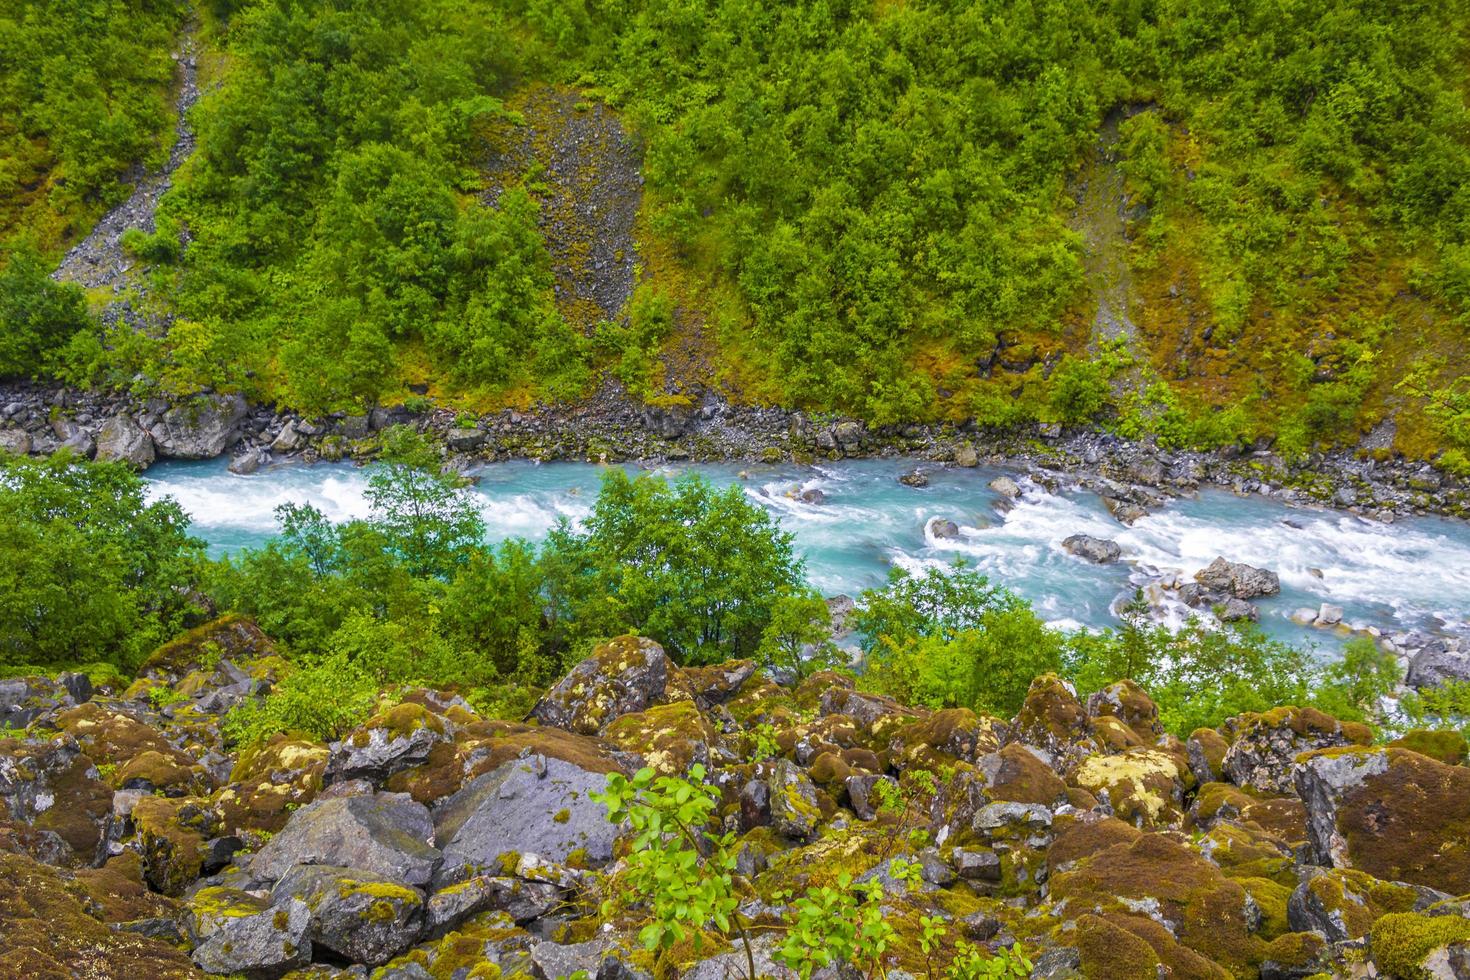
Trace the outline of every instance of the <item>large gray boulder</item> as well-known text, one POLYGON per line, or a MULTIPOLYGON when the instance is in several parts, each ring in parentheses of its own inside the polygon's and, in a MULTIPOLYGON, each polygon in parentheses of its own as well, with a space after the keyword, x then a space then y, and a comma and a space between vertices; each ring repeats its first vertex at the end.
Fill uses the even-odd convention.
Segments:
POLYGON ((586 735, 595 734, 618 717, 644 710, 663 698, 673 666, 658 643, 644 637, 622 636, 599 645, 589 657, 578 664, 536 704, 529 716, 542 724, 586 735))
POLYGON ((311 962, 313 949, 310 937, 311 913, 306 903, 290 898, 285 903, 254 914, 230 918, 213 931, 193 952, 192 958, 201 969, 214 974, 240 974, 253 980, 272 980, 311 962))
POLYGON ((297 865, 320 864, 354 868, 417 887, 429 883, 441 859, 441 852, 429 843, 436 833, 428 809, 404 795, 381 793, 319 800, 293 813, 288 822, 251 860, 249 871, 257 877, 276 882, 297 865))
POLYGON ((801 843, 806 843, 815 839, 821 814, 815 786, 805 772, 789 760, 777 759, 767 780, 772 829, 782 836, 801 843))
POLYGON ((1442 640, 1433 640, 1410 659, 1405 683, 1409 686, 1418 689, 1438 687, 1449 681, 1462 682, 1470 681, 1470 653, 1449 650, 1442 640))
POLYGON ((1229 594, 1239 599, 1249 599, 1278 593, 1280 589, 1279 578, 1276 573, 1241 563, 1230 562, 1218 556, 1210 565, 1196 573, 1195 580, 1210 591, 1229 594))
POLYGON ((0 452, 10 453, 18 455, 27 455, 33 450, 33 441, 29 433, 24 430, 16 428, 0 429, 0 452))
POLYGON ((534 854, 545 860, 563 865, 575 851, 589 865, 609 862, 619 829, 608 821, 605 808, 589 796, 606 788, 606 776, 553 757, 537 756, 513 760, 469 782, 435 809, 435 834, 444 851, 444 862, 434 882, 438 889, 465 879, 479 869, 500 867, 501 857, 508 854, 534 854))
POLYGON ((364 870, 324 865, 306 865, 291 869, 272 889, 272 902, 279 907, 294 899, 304 902, 311 911, 310 935, 315 944, 356 963, 377 967, 405 951, 416 942, 423 928, 425 901, 423 892, 402 882, 364 870))
POLYGON ((364 778, 377 783, 400 771, 426 762, 433 747, 450 737, 449 727, 443 718, 414 703, 404 703, 372 718, 342 740, 331 744, 331 754, 324 778, 327 785, 351 779, 364 778))
POLYGON ((100 461, 120 461, 139 469, 144 469, 154 461, 156 454, 153 437, 145 431, 127 414, 118 414, 103 424, 96 438, 96 458, 100 461))
POLYGON ((1062 545, 1066 552, 1096 564, 1103 564, 1115 562, 1121 557, 1122 551, 1121 547, 1117 542, 1084 534, 1074 534, 1064 539, 1062 545))
POLYGON ((238 426, 248 410, 243 396, 215 394, 201 396, 174 406, 164 413, 150 431, 160 456, 171 458, 190 459, 211 459, 223 453, 239 436, 238 426))

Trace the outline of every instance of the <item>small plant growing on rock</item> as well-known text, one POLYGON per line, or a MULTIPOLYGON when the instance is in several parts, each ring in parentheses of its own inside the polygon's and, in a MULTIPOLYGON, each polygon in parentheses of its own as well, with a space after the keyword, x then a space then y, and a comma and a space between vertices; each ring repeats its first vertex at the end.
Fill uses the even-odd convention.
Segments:
MULTIPOLYGON (((592 797, 607 807, 610 821, 628 825, 634 834, 627 870, 621 873, 624 894, 642 896, 650 919, 640 931, 640 940, 647 949, 662 952, 692 937, 696 950, 702 947, 706 931, 712 928, 725 937, 738 933, 745 950, 750 979, 756 978, 753 952, 736 910, 739 903, 734 886, 735 856, 731 849, 734 834, 713 835, 706 830, 719 799, 719 789, 705 782, 706 769, 698 763, 690 768, 689 779, 671 776, 656 777, 653 768, 643 768, 630 779, 618 773, 609 775, 606 791, 592 797)), ((611 916, 618 902, 611 897, 602 904, 602 915, 611 916)))
MULTIPOLYGON (((836 886, 814 887, 792 903, 792 918, 787 935, 778 952, 779 958, 803 980, 808 980, 817 970, 836 964, 849 963, 863 970, 869 978, 881 972, 883 955, 895 936, 895 930, 885 919, 880 903, 883 895, 882 884, 876 880, 854 885, 850 873, 842 872, 836 886)), ((894 873, 898 875, 898 862, 894 862, 894 873)))

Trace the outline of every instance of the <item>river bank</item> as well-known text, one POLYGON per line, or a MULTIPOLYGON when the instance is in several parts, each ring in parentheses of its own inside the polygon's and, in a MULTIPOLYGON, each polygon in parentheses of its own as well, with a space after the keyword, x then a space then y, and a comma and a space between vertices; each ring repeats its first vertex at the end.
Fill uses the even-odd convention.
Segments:
POLYGON ((413 412, 402 406, 310 419, 248 403, 239 396, 205 395, 180 403, 24 383, 0 386, 0 450, 45 455, 65 447, 85 457, 125 460, 141 469, 160 459, 209 459, 230 453, 232 472, 247 473, 276 463, 372 459, 378 449, 377 433, 391 425, 410 424, 440 441, 451 464, 461 467, 512 459, 623 462, 812 462, 845 459, 911 457, 925 463, 972 467, 983 462, 1020 469, 1047 488, 1074 483, 1099 494, 1124 525, 1173 498, 1208 486, 1295 503, 1320 503, 1384 522, 1408 515, 1470 516, 1470 485, 1427 462, 1396 457, 1372 443, 1288 460, 1274 453, 1269 443, 1207 451, 1165 449, 1147 441, 1130 441, 1097 429, 1035 424, 1004 432, 948 423, 881 426, 780 408, 732 405, 710 395, 697 405, 666 407, 636 405, 608 390, 581 403, 472 417, 441 409, 413 412))

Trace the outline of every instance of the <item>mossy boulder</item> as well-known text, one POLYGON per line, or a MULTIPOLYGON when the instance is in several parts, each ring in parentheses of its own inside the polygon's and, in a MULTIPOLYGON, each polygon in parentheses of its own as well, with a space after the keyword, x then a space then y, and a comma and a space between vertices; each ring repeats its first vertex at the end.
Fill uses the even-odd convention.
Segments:
POLYGON ((605 774, 622 770, 622 766, 612 753, 612 746, 600 739, 575 734, 559 729, 499 720, 479 720, 455 729, 452 740, 435 744, 423 763, 394 774, 383 784, 388 791, 409 793, 416 801, 429 805, 444 799, 458 791, 469 781, 499 768, 508 762, 529 756, 557 759, 589 772, 605 774))
POLYGON ((1155 951, 1145 940, 1100 916, 1091 913, 1080 916, 1072 925, 1072 930, 1063 934, 1067 943, 1075 947, 1080 954, 1082 975, 1090 980, 1157 980, 1162 968, 1162 962, 1155 951))
POLYGON ((419 889, 384 876, 352 868, 317 865, 293 868, 271 889, 272 904, 279 906, 292 897, 305 903, 311 911, 310 935, 314 945, 354 962, 377 967, 405 951, 417 940, 423 927, 425 896, 419 889))
POLYGON ((1141 687, 1131 680, 1126 679, 1114 683, 1090 695, 1086 705, 1088 714, 1095 722, 1101 718, 1114 718, 1126 726, 1145 744, 1153 744, 1164 735, 1165 731, 1159 719, 1159 708, 1141 687))
POLYGON ((1224 757, 1229 748, 1229 742, 1218 730, 1209 728, 1200 728, 1191 733, 1186 742, 1186 750, 1191 769, 1200 784, 1221 781, 1224 777, 1224 757))
POLYGON ((1012 739, 1041 750, 1058 772, 1067 773, 1096 749, 1087 712, 1071 684, 1054 674, 1046 674, 1034 679, 1013 725, 1012 739))
POLYGON ((823 816, 822 808, 815 785, 805 772, 788 760, 778 758, 773 765, 767 780, 771 827, 778 834, 797 843, 807 843, 814 839, 823 816))
POLYGON ((175 799, 145 796, 136 801, 130 814, 135 830, 134 845, 142 857, 146 877, 150 885, 165 895, 178 896, 200 875, 205 859, 205 842, 218 826, 218 818, 203 800, 189 798, 175 799))
POLYGON ((274 978, 311 963, 313 949, 310 937, 311 913, 306 903, 291 898, 286 902, 253 914, 223 920, 194 950, 192 956, 195 963, 210 974, 242 974, 251 978, 274 978))
POLYGON ((113 791, 99 779, 99 772, 75 738, 65 734, 46 740, 0 739, 0 805, 5 808, 4 815, 29 825, 35 832, 55 834, 70 848, 78 861, 91 862, 97 854, 106 821, 112 810, 113 791))
POLYGON ((662 647, 653 640, 629 635, 616 638, 599 645, 589 657, 578 664, 538 702, 530 716, 542 724, 585 735, 597 734, 602 728, 623 715, 641 711, 663 700, 672 674, 677 670, 665 654, 662 647))
POLYGON ((1357 870, 1306 867, 1301 870, 1300 883, 1292 893, 1286 909, 1293 931, 1314 932, 1333 943, 1359 939, 1367 935, 1374 922, 1384 914, 1420 910, 1435 903, 1433 893, 1404 884, 1383 881, 1357 870))
POLYGON ((1390 747, 1407 749, 1429 757, 1447 765, 1464 765, 1470 752, 1470 745, 1461 733, 1451 730, 1411 730, 1403 736, 1388 743, 1390 747))
POLYGON ((321 789, 330 751, 326 745, 277 734, 264 742, 241 750, 227 785, 212 798, 221 817, 223 833, 238 834, 250 831, 274 833, 283 828, 293 812, 312 802, 321 789))
POLYGON ((1372 743, 1372 732, 1365 725, 1342 722, 1313 708, 1280 707, 1263 713, 1238 716, 1227 723, 1230 743, 1221 766, 1229 780, 1237 785, 1275 794, 1293 792, 1293 767, 1298 755, 1318 749, 1372 743))
POLYGON ((204 939, 232 920, 256 915, 270 908, 271 903, 268 897, 225 886, 211 885, 197 890, 189 896, 185 904, 190 920, 190 932, 199 940, 204 939))
POLYGON ((1245 887, 1223 875, 1219 868, 1182 843, 1163 833, 1144 833, 1133 841, 1108 846, 1077 862, 1071 870, 1054 873, 1050 879, 1050 897, 1054 906, 1064 903, 1066 917, 1074 917, 1089 912, 1105 915, 1145 916, 1197 956, 1221 968, 1221 976, 1253 976, 1266 951, 1266 942, 1256 933, 1261 921, 1250 913, 1253 904, 1245 887))
POLYGON ((753 659, 731 660, 717 665, 683 668, 682 672, 689 690, 705 706, 722 705, 730 701, 740 692, 756 673, 757 667, 753 659))
POLYGON ((1047 851, 1048 866, 1053 873, 1070 870, 1080 861, 1116 844, 1128 844, 1138 839, 1141 833, 1137 828, 1112 816, 1094 812, 1081 812, 1057 817, 1053 824, 1053 839, 1047 851))
POLYGON ((906 767, 918 767, 934 771, 958 761, 973 762, 981 756, 999 750, 1007 733, 1007 725, 998 719, 979 715, 967 708, 952 708, 935 711, 902 726, 888 740, 888 749, 896 764, 906 767))
POLYGON ((1199 787, 1190 814, 1191 825, 1207 831, 1223 821, 1239 825, 1257 833, 1269 835, 1293 847, 1306 842, 1306 807, 1295 797, 1272 796, 1236 787, 1227 783, 1213 782, 1199 787))
POLYGON ((116 789, 123 786, 123 773, 132 765, 139 778, 158 778, 175 792, 206 791, 213 788, 213 780, 208 770, 189 755, 175 747, 161 731, 117 706, 89 702, 57 715, 57 728, 73 736, 91 759, 99 766, 107 766, 113 774, 110 778, 116 789), (150 752, 144 763, 138 760, 150 752))
POLYGON ((1084 759, 1071 774, 1070 780, 1110 806, 1117 817, 1141 827, 1179 826, 1183 823, 1185 795, 1194 787, 1194 778, 1182 753, 1172 753, 1160 748, 1136 747, 1119 754, 1094 754, 1084 759))
POLYGON ((81 895, 90 912, 106 923, 126 923, 147 920, 162 920, 181 919, 184 913, 176 901, 152 891, 147 885, 141 856, 134 851, 127 850, 108 860, 102 867, 81 869, 75 872, 70 886, 75 894, 81 895))
POLYGON ((1304 757, 1296 772, 1296 787, 1307 808, 1310 847, 1315 863, 1362 870, 1380 879, 1424 885, 1455 895, 1470 893, 1470 767, 1450 766, 1406 749, 1353 747, 1315 753, 1304 757))
POLYGON ((1470 919, 1457 916, 1432 916, 1414 913, 1391 913, 1381 917, 1372 925, 1369 944, 1372 962, 1382 974, 1405 980, 1455 980, 1470 975, 1470 919))
POLYGON ((108 977, 133 977, 163 980, 204 977, 183 953, 161 940, 130 931, 111 929, 88 912, 89 904, 69 887, 61 872, 23 856, 0 852, 0 953, 6 974, 17 978, 108 977))
POLYGON ((612 747, 641 756, 645 764, 666 775, 685 774, 695 762, 709 766, 712 746, 719 742, 718 732, 693 701, 677 701, 619 717, 605 728, 602 736, 612 747))
POLYGON ((193 671, 213 671, 224 658, 237 662, 275 655, 274 643, 247 617, 233 613, 222 616, 186 632, 158 648, 139 668, 138 676, 176 685, 193 671))
POLYGON ((426 762, 434 746, 450 738, 450 725, 444 718, 417 702, 401 702, 379 712, 341 740, 331 744, 331 754, 322 780, 327 784, 353 779, 366 779, 378 786, 395 773, 426 762))

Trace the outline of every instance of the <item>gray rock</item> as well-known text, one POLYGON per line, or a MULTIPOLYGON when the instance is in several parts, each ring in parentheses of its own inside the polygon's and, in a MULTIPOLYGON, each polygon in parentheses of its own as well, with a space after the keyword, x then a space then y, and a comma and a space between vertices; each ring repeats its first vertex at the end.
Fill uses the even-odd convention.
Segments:
POLYGON ((1195 580, 1211 591, 1230 594, 1239 599, 1249 599, 1278 593, 1280 589, 1279 579, 1276 573, 1241 563, 1228 562, 1224 557, 1217 557, 1210 565, 1196 573, 1195 580))
POLYGON ((310 963, 313 950, 310 937, 311 913, 306 904, 296 899, 290 899, 282 905, 251 915, 232 918, 222 924, 193 951, 192 958, 201 969, 214 974, 243 974, 253 980, 269 980, 310 963))
POLYGON ((207 459, 217 457, 238 438, 238 426, 248 408, 242 395, 202 395, 168 409, 150 431, 160 456, 172 458, 191 459, 207 459))
POLYGON ((1068 552, 1096 564, 1103 564, 1115 562, 1121 557, 1122 549, 1117 542, 1084 534, 1075 534, 1063 539, 1062 547, 1068 552))
POLYGON ((581 971, 590 977, 597 977, 608 945, 605 940, 595 939, 587 942, 565 945, 552 942, 539 943, 531 948, 531 962, 534 975, 542 980, 561 980, 581 971))
POLYGON ((659 644, 648 638, 624 636, 600 645, 591 656, 579 663, 535 705, 529 716, 542 724, 582 734, 595 734, 604 726, 623 715, 642 711, 659 701, 665 692, 672 665, 659 644))
POLYGON ((343 781, 362 778, 378 784, 400 771, 425 762, 434 746, 449 737, 445 732, 426 725, 419 725, 406 732, 395 731, 385 726, 359 728, 341 741, 331 743, 329 759, 323 781, 328 785, 343 781))
POLYGON ((847 778, 846 786, 850 807, 858 818, 866 821, 876 819, 878 810, 878 803, 876 787, 879 783, 886 783, 892 786, 894 790, 898 790, 898 781, 892 777, 885 775, 852 775, 847 778))
POLYGON ((965 848, 956 848, 952 853, 952 861, 959 877, 969 880, 978 880, 996 882, 1001 880, 1001 862, 999 856, 991 849, 965 848))
POLYGON ((306 441, 305 437, 298 428, 297 423, 293 420, 286 423, 271 443, 270 448, 272 452, 290 453, 302 448, 306 441))
POLYGON ((609 862, 619 830, 607 820, 605 808, 588 795, 606 788, 606 776, 555 758, 534 756, 507 762, 495 770, 477 777, 437 807, 434 818, 436 838, 444 850, 444 863, 434 881, 438 889, 471 876, 476 869, 498 867, 501 855, 529 853, 554 863, 564 863, 572 852, 579 851, 593 865, 609 862))
POLYGON ((955 449, 954 460, 956 465, 963 468, 973 468, 979 465, 978 454, 974 446, 968 443, 964 443, 955 449))
POLYGON ((913 488, 920 488, 927 487, 930 482, 929 478, 926 473, 916 468, 901 475, 897 478, 899 483, 913 488))
POLYGON ((27 455, 32 451, 33 443, 30 434, 20 429, 2 429, 0 433, 0 452, 4 452, 19 455, 27 455))
POLYGON ((990 481, 989 488, 1004 497, 1013 500, 1019 499, 1022 495, 1021 487, 1014 479, 1008 476, 1002 475, 990 481))
POLYGON ((1321 603, 1314 620, 1314 625, 1325 627, 1334 626, 1342 622, 1344 614, 1342 606, 1325 603, 1321 603))
POLYGON ((800 491, 796 498, 803 503, 814 505, 820 505, 825 503, 827 498, 825 492, 818 488, 807 488, 800 491))
POLYGON ((446 434, 446 443, 449 448, 457 452, 471 452, 480 448, 485 444, 487 436, 485 432, 477 428, 452 428, 446 434))
POLYGON ((326 865, 293 867, 272 889, 272 903, 278 907, 293 898, 305 903, 311 912, 310 936, 315 944, 353 961, 377 967, 412 947, 422 931, 425 901, 421 891, 402 882, 362 870, 326 865))
POLYGON ((562 902, 562 891, 554 884, 504 876, 478 875, 434 893, 428 900, 425 915, 426 934, 435 937, 445 934, 470 917, 488 911, 503 911, 519 924, 541 918, 562 902))
POLYGON ((1470 653, 1449 651, 1441 642, 1432 642, 1423 648, 1411 658, 1405 682, 1408 686, 1418 689, 1438 687, 1449 681, 1463 682, 1470 681, 1470 653))
POLYGON ((119 414, 105 422, 98 433, 96 444, 96 459, 104 461, 121 461, 139 469, 144 469, 154 461, 156 455, 153 438, 146 432, 127 414, 119 414))
POLYGON ((1227 598, 1216 607, 1218 618, 1223 622, 1256 622, 1259 618, 1259 612, 1255 606, 1245 600, 1232 596, 1227 598))
POLYGON ((238 475, 249 475, 256 472, 269 461, 269 455, 266 450, 257 447, 248 449, 232 459, 228 466, 228 472, 238 475))
POLYGON ((1103 496, 1102 500, 1106 508, 1113 517, 1121 523, 1131 526, 1136 521, 1146 516, 1148 512, 1142 505, 1112 496, 1103 496))
POLYGON ((350 867, 415 886, 429 883, 443 855, 430 842, 436 833, 428 809, 404 795, 380 793, 368 796, 341 797, 316 801, 292 814, 285 827, 267 842, 250 861, 250 873, 266 880, 280 880, 294 865, 323 864, 350 867))
POLYGON ((767 781, 770 793, 771 826, 778 834, 795 841, 805 843, 815 839, 820 813, 815 786, 803 770, 787 759, 776 759, 767 781))
POLYGON ((1080 951, 1073 947, 1053 947, 1036 956, 1030 980, 1071 980, 1082 977, 1080 951))
POLYGON ((1388 751, 1317 756, 1293 768, 1295 788, 1307 811, 1308 848, 1311 863, 1327 866, 1351 867, 1348 855, 1348 844, 1337 827, 1337 808, 1343 796, 1362 785, 1365 780, 1386 772, 1389 767, 1388 751))
POLYGON ((956 522, 941 518, 935 518, 930 521, 930 530, 936 540, 951 540, 960 538, 960 529, 956 522))
POLYGON ((983 832, 1005 828, 1016 825, 1023 825, 1028 829, 1040 831, 1050 829, 1052 822, 1052 813, 1047 807, 1037 804, 1029 804, 1009 802, 990 803, 977 811, 972 820, 973 829, 983 832))

